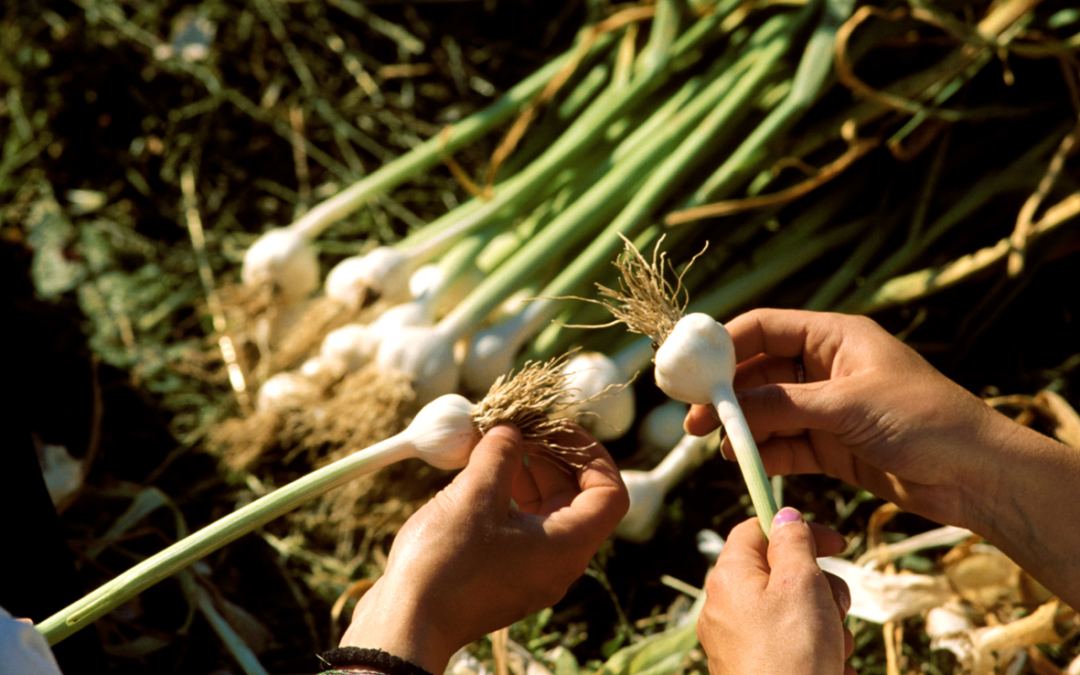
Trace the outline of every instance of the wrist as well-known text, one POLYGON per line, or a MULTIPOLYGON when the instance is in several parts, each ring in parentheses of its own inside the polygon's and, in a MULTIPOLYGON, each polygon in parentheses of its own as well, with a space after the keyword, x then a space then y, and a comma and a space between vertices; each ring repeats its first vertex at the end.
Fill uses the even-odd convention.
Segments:
MULTIPOLYGON (((351 622, 340 642, 340 647, 352 647, 378 650, 397 657, 430 673, 439 674, 443 673, 450 658, 462 645, 455 645, 441 635, 421 603, 407 592, 399 592, 388 587, 384 576, 359 601, 351 622)), ((386 673, 384 668, 375 668, 386 675, 410 675, 402 672, 386 673)), ((372 668, 354 666, 366 671, 372 668)))
POLYGON ((1003 421, 995 431, 996 444, 985 463, 994 466, 981 491, 975 481, 969 486, 972 520, 968 527, 1005 553, 1033 577, 1073 607, 1080 605, 1080 561, 1075 554, 1080 548, 1080 529, 1074 525, 1080 520, 1080 500, 1075 499, 1076 485, 1080 484, 1080 452, 1038 432, 1018 424, 1001 415, 996 415, 1003 421))

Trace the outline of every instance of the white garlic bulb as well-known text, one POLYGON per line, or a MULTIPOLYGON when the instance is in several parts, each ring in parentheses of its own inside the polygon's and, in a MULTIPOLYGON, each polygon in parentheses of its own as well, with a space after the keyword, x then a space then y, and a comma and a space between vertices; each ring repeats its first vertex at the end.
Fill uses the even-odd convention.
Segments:
POLYGON ((268 230, 245 252, 241 272, 241 278, 244 285, 253 287, 263 284, 272 284, 279 292, 281 302, 285 305, 296 304, 310 295, 319 287, 319 266, 315 249, 304 236, 286 227, 268 230))
POLYGON ((356 309, 375 300, 383 301, 391 305, 406 301, 410 298, 409 283, 413 268, 408 257, 391 247, 378 247, 367 254, 345 258, 330 270, 324 285, 326 295, 356 309))
POLYGON ((573 391, 576 403, 567 408, 562 415, 573 419, 601 442, 621 438, 631 427, 635 418, 635 402, 633 389, 626 386, 622 372, 611 358, 598 352, 583 352, 573 356, 564 366, 567 388, 573 391))

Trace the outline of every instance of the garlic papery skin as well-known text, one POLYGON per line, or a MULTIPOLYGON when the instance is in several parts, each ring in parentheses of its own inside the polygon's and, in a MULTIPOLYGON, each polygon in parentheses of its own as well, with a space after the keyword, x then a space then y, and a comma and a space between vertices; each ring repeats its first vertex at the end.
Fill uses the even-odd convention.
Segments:
POLYGON ((668 492, 693 470, 702 464, 708 456, 708 437, 697 437, 686 434, 652 471, 623 470, 621 474, 630 496, 630 507, 614 532, 614 536, 636 543, 645 543, 653 537, 662 519, 664 502, 668 492))
POLYGON ((656 382, 669 397, 690 404, 714 405, 727 436, 730 440, 763 530, 769 536, 773 517, 777 510, 767 475, 762 464, 756 444, 736 399, 733 383, 737 363, 733 342, 725 327, 706 314, 694 313, 681 318, 657 351, 654 360, 656 382))
POLYGON ((377 300, 393 305, 410 299, 409 280, 412 274, 412 262, 408 256, 392 248, 383 246, 362 255, 346 258, 333 267, 328 274, 324 286, 326 295, 339 301, 354 309, 359 309, 377 300))
POLYGON ((635 402, 633 390, 625 385, 621 371, 611 358, 598 352, 583 352, 573 356, 564 366, 567 388, 574 392, 575 403, 561 412, 559 416, 571 418, 602 443, 623 437, 633 424, 635 417, 635 402))
POLYGON ((260 387, 256 402, 256 409, 261 412, 265 411, 282 412, 286 410, 297 408, 311 401, 321 393, 320 389, 312 379, 302 374, 290 372, 282 372, 272 376, 260 387))
POLYGON ((456 392, 460 377, 460 367, 454 353, 454 340, 437 327, 407 326, 399 329, 392 335, 382 337, 375 359, 379 369, 385 372, 397 372, 408 378, 411 382, 419 404, 424 405, 445 394, 456 392))
POLYGON ((244 285, 254 287, 264 284, 272 284, 278 291, 280 300, 285 306, 296 304, 313 293, 319 287, 319 265, 315 249, 303 235, 286 227, 269 230, 261 235, 245 253, 241 270, 241 280, 244 285))

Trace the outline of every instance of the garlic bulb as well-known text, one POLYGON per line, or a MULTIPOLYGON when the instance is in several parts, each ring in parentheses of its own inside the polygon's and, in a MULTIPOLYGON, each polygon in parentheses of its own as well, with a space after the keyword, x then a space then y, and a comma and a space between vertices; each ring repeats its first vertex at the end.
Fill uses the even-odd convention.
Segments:
POLYGON ((662 518, 664 501, 668 492, 688 474, 707 459, 708 437, 696 437, 686 434, 652 471, 622 470, 621 474, 629 492, 630 508, 614 531, 615 536, 636 543, 644 543, 653 537, 662 518))
POLYGON ((725 432, 730 440, 763 530, 768 537, 773 517, 777 511, 770 484, 751 432, 738 405, 733 386, 737 363, 734 346, 726 328, 708 315, 693 312, 680 319, 657 351, 655 357, 655 376, 657 384, 670 397, 689 404, 711 404, 715 406, 725 432))
POLYGON ((663 403, 654 407, 646 414, 639 425, 638 436, 639 444, 646 449, 662 448, 666 449, 674 446, 684 436, 683 424, 689 408, 688 404, 672 399, 668 399, 663 403))
POLYGON ((324 286, 326 295, 356 309, 375 300, 381 300, 391 305, 406 301, 410 298, 409 279, 412 273, 412 263, 408 257, 392 248, 383 246, 363 255, 346 258, 332 268, 327 276, 324 286))
POLYGON ((462 386, 469 392, 484 392, 495 382, 498 377, 510 371, 520 342, 516 337, 519 332, 517 322, 513 319, 508 321, 478 330, 474 334, 462 367, 462 386))
POLYGON ((472 265, 458 274, 457 278, 448 284, 446 272, 441 265, 432 263, 420 267, 412 275, 409 285, 411 294, 414 299, 430 298, 433 317, 444 316, 468 296, 471 291, 483 281, 484 276, 476 266, 472 265))
POLYGON ((689 404, 707 405, 714 403, 718 389, 731 389, 737 363, 733 343, 725 327, 710 316, 694 312, 682 318, 655 354, 655 375, 658 386, 670 397, 689 404))
POLYGON ((415 299, 436 291, 443 284, 444 276, 439 265, 435 263, 430 263, 421 266, 414 271, 409 280, 409 290, 411 297, 415 299))
POLYGON ((446 470, 458 469, 466 466, 474 446, 480 439, 480 434, 471 418, 475 405, 461 395, 447 394, 437 398, 423 407, 405 431, 417 457, 434 467, 446 470))
POLYGON ((290 409, 294 409, 312 400, 321 393, 319 387, 308 377, 299 373, 283 372, 272 376, 260 387, 257 398, 256 407, 258 411, 271 411, 280 412, 290 409))
POLYGON ((462 368, 462 385, 467 391, 479 393, 487 391, 497 378, 509 372, 519 349, 528 336, 532 335, 547 318, 545 307, 546 301, 541 300, 531 304, 510 317, 493 325, 482 328, 474 332, 462 368))
POLYGON ((356 371, 372 360, 378 348, 379 340, 377 335, 369 326, 355 323, 337 328, 326 335, 323 339, 320 349, 320 358, 327 363, 334 364, 344 373, 356 371))
POLYGON ((612 359, 598 352, 582 352, 569 359, 564 367, 568 389, 573 390, 575 399, 581 402, 570 406, 559 415, 573 419, 601 442, 621 438, 633 424, 635 417, 635 400, 632 388, 625 386, 623 375, 612 359))
POLYGON ((278 289, 281 302, 285 305, 295 304, 307 297, 319 287, 319 266, 316 252, 308 240, 297 232, 286 227, 269 230, 261 235, 251 247, 245 252, 241 272, 241 278, 244 285, 254 287, 268 282, 278 289))
POLYGON ((423 405, 440 396, 457 391, 460 377, 460 367, 454 353, 454 341, 437 328, 421 326, 406 326, 401 328, 390 339, 382 338, 375 359, 379 368, 386 372, 397 371, 411 380, 419 404, 423 405))

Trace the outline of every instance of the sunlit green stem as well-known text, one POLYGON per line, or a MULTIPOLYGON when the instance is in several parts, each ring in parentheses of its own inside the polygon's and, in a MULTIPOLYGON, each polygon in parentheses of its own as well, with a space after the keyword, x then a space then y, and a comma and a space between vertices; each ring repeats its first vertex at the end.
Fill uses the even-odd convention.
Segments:
POLYGON ((148 588, 243 535, 291 511, 310 500, 349 481, 398 461, 416 456, 416 448, 400 434, 313 472, 277 490, 218 520, 145 560, 37 625, 50 644, 56 644, 148 588))
POLYGON ((730 384, 722 383, 717 386, 713 398, 714 403, 725 433, 730 440, 762 529, 766 536, 770 535, 772 520, 777 510, 769 480, 761 460, 759 452, 749 427, 735 397, 734 391, 730 384))

